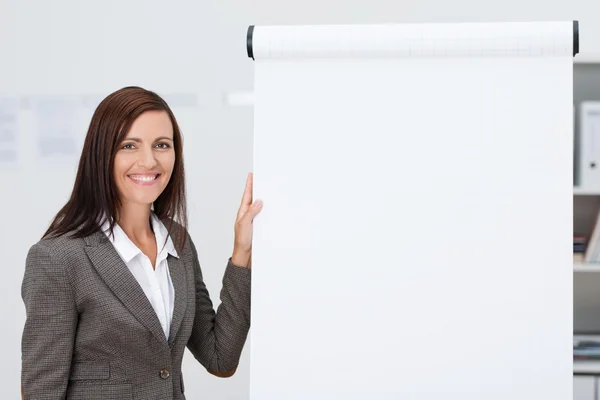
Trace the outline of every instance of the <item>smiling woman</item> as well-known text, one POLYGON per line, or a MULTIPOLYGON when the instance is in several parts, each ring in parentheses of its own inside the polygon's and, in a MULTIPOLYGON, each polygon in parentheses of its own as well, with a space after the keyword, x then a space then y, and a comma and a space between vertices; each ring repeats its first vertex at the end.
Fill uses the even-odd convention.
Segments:
POLYGON ((25 399, 42 398, 84 399, 101 398, 185 399, 181 366, 185 348, 212 374, 219 377, 229 377, 235 373, 250 326, 250 276, 253 219, 261 210, 260 202, 252 202, 252 174, 249 174, 236 220, 233 252, 226 265, 218 311, 214 309, 204 281, 196 249, 187 229, 184 169, 181 134, 174 116, 166 102, 155 93, 138 87, 127 87, 110 94, 95 110, 84 144, 72 194, 39 242, 33 245, 28 252, 22 286, 22 294, 27 316, 22 338, 22 392, 25 399))
MULTIPOLYGON (((92 118, 84 144, 72 196, 66 205, 60 210, 44 236, 73 233, 75 237, 84 237, 94 232, 104 219, 110 217, 111 231, 132 202, 154 203, 154 212, 159 219, 167 218, 171 221, 179 221, 185 233, 187 226, 184 168, 181 133, 175 117, 167 103, 155 93, 138 87, 128 87, 117 91, 106 97, 99 105, 92 118), (152 191, 133 190, 132 182, 136 182, 128 174, 146 175, 154 173, 153 169, 164 168, 159 180, 152 191)), ((181 246, 185 245, 185 235, 177 238, 181 246)))
POLYGON ((120 144, 115 156, 114 165, 114 178, 123 207, 133 203, 152 203, 163 192, 170 180, 175 164, 176 155, 173 146, 173 128, 168 114, 164 111, 157 110, 144 112, 135 120, 125 138, 120 144))

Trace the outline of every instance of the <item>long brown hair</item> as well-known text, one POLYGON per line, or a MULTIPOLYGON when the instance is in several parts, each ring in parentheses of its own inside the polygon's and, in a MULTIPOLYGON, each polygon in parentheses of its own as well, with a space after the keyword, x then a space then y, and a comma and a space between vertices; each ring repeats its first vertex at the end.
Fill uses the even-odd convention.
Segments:
POLYGON ((42 238, 70 233, 70 237, 81 238, 96 232, 108 217, 111 232, 119 219, 118 212, 121 202, 118 195, 113 176, 114 160, 119 145, 124 139, 135 119, 145 111, 158 110, 167 112, 172 124, 175 155, 175 165, 169 182, 154 204, 154 213, 163 221, 166 217, 169 222, 167 228, 170 235, 173 231, 173 222, 177 222, 184 229, 177 229, 177 236, 173 239, 181 251, 185 243, 187 228, 187 211, 185 189, 185 180, 181 133, 174 115, 165 101, 157 94, 139 87, 124 87, 107 96, 98 106, 93 114, 83 147, 72 193, 69 200, 57 214, 42 238))

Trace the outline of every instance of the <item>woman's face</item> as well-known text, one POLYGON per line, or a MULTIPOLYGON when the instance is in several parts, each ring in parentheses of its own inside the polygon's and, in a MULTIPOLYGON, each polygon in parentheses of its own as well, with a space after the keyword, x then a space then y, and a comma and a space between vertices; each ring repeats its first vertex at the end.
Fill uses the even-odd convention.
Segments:
POLYGON ((114 180, 121 200, 124 205, 132 203, 150 205, 156 200, 168 184, 174 167, 175 157, 173 138, 173 128, 167 113, 163 111, 147 111, 140 115, 133 123, 130 130, 123 141, 119 145, 114 162, 114 180))

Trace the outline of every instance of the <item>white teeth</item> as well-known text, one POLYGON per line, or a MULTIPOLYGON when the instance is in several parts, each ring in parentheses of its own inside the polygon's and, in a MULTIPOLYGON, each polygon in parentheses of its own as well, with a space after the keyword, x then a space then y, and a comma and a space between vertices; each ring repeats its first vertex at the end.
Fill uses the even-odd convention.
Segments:
POLYGON ((130 176, 132 179, 143 182, 147 182, 152 181, 156 179, 158 175, 154 175, 156 176, 130 176))

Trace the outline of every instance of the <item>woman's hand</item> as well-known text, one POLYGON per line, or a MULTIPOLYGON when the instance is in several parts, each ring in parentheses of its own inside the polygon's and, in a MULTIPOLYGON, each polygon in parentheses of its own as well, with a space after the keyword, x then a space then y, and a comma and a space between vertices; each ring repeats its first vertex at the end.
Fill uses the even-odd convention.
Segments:
POLYGON ((252 247, 253 219, 262 210, 262 201, 258 200, 253 203, 252 195, 253 183, 253 174, 249 172, 240 207, 237 216, 235 224, 235 237, 233 254, 231 262, 235 265, 250 268, 251 264, 250 262, 252 247))

